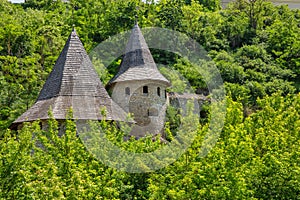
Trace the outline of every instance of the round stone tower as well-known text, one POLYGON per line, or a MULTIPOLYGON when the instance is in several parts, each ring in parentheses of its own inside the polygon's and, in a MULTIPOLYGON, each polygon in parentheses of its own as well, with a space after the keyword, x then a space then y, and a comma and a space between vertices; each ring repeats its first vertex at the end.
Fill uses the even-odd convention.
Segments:
POLYGON ((131 33, 129 40, 127 44, 125 53, 118 72, 110 81, 108 85, 112 93, 112 99, 128 113, 132 114, 136 123, 130 133, 138 138, 144 136, 148 133, 155 134, 162 132, 164 121, 167 102, 166 88, 170 86, 170 82, 159 72, 141 31, 137 23, 136 23, 131 33))

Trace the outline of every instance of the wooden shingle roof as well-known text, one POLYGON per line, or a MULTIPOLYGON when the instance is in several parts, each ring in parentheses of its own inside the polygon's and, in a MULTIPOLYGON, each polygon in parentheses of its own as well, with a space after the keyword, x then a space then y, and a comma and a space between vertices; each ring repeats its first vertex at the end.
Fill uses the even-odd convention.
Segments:
POLYGON ((34 121, 40 119, 48 119, 48 112, 50 108, 55 119, 67 119, 65 118, 71 107, 73 110, 74 119, 103 120, 103 116, 100 113, 104 106, 106 110, 106 119, 109 120, 125 121, 127 114, 112 100, 103 86, 96 72, 93 67, 92 63, 85 50, 75 30, 73 30, 68 39, 53 69, 43 87, 35 104, 16 120, 15 120, 13 124, 18 124, 27 121, 34 121))
POLYGON ((129 40, 127 44, 125 53, 120 66, 118 73, 109 81, 108 86, 118 82, 128 81, 145 80, 151 80, 158 81, 169 86, 170 82, 159 72, 147 44, 137 23, 136 23, 131 33, 129 40))

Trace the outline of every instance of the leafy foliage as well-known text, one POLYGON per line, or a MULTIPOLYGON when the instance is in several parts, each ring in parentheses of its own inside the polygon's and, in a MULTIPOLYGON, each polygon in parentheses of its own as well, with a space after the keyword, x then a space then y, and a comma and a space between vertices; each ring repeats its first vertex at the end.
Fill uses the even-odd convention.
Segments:
MULTIPOLYGON (((197 199, 202 198, 215 199, 219 198, 234 199, 296 199, 299 192, 300 159, 299 155, 300 95, 290 95, 284 98, 276 94, 258 101, 258 111, 244 118, 242 104, 227 99, 227 113, 226 122, 218 142, 209 154, 204 158, 199 156, 208 126, 206 125, 199 129, 197 136, 192 145, 180 158, 171 165, 158 171, 145 174, 129 174, 106 166, 94 158, 86 149, 77 134, 75 123, 67 119, 65 135, 58 136, 58 124, 54 119, 48 121, 49 127, 47 131, 41 130, 37 122, 30 125, 26 125, 16 134, 7 130, 0 141, 0 176, 2 181, 0 185, 1 197, 5 199, 18 198, 42 198, 60 199, 64 198, 89 199, 103 198, 108 199, 155 199, 160 198, 197 199)), ((113 129, 110 123, 102 121, 100 126, 106 128, 107 138, 129 151, 139 152, 152 151, 163 146, 158 140, 154 141, 150 139, 124 141, 118 136, 117 129, 113 129)))

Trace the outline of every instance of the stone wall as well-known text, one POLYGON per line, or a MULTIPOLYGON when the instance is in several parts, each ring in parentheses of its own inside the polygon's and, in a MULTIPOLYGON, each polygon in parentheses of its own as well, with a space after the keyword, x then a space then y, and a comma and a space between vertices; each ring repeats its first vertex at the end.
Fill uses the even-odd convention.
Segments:
POLYGON ((124 83, 122 82, 116 84, 112 89, 112 99, 124 109, 128 113, 132 113, 135 121, 136 121, 136 125, 132 129, 131 134, 137 137, 141 137, 148 133, 155 134, 160 133, 163 128, 165 116, 166 106, 167 104, 166 87, 158 82, 154 81, 129 81, 124 83))
POLYGON ((186 93, 182 94, 170 92, 171 93, 168 93, 169 105, 177 109, 180 109, 182 115, 185 115, 187 110, 187 106, 188 102, 191 102, 193 107, 193 113, 198 115, 199 116, 202 109, 202 107, 205 102, 209 102, 209 100, 206 96, 202 95, 194 94, 188 94, 186 93))

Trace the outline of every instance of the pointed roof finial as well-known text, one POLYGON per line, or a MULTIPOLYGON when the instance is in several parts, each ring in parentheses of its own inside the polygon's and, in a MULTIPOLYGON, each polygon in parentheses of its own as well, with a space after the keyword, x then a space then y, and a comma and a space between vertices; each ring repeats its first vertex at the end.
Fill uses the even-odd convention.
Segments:
POLYGON ((72 30, 74 33, 75 29, 75 24, 73 24, 72 26, 72 30))
POLYGON ((135 15, 135 25, 138 25, 138 15, 135 15))

